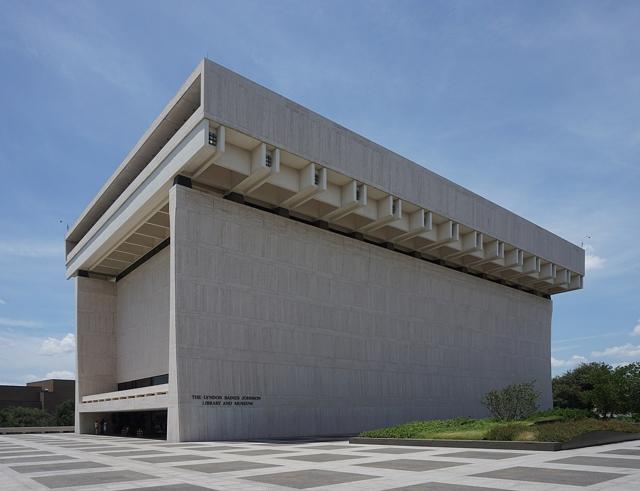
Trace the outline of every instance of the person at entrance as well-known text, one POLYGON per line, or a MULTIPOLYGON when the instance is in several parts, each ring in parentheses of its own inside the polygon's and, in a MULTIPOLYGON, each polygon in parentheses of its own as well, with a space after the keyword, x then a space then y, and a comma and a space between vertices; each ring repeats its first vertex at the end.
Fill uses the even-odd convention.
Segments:
POLYGON ((94 421, 94 426, 95 434, 98 435, 100 434, 100 426, 97 420, 94 421))
POLYGON ((103 419, 102 422, 102 434, 107 435, 108 433, 108 423, 107 421, 103 419))

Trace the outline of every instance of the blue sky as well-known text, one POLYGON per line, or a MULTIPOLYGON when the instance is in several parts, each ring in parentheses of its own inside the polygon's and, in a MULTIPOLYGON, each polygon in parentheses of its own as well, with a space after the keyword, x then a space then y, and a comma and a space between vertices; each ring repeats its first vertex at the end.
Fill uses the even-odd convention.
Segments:
POLYGON ((553 369, 558 374, 583 360, 600 360, 615 364, 640 360, 640 202, 640 3, 634 1, 564 2, 345 1, 171 2, 162 1, 56 2, 0 0, 0 383, 21 383, 45 376, 73 376, 74 366, 74 282, 64 280, 63 238, 67 225, 73 222, 201 58, 206 56, 477 192, 577 244, 584 243, 588 255, 585 290, 554 296, 553 369))

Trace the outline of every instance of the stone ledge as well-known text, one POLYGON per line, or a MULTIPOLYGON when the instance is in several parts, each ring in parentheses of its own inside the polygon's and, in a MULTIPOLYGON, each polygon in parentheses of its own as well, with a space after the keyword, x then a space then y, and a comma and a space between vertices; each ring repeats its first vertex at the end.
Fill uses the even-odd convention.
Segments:
POLYGON ((54 427, 0 427, 0 434, 13 434, 36 433, 66 433, 75 431, 75 426, 56 426, 54 427))
POLYGON ((536 451, 556 451, 574 449, 593 446, 624 442, 634 440, 640 440, 640 433, 627 433, 612 431, 593 431, 579 436, 568 442, 539 442, 515 441, 469 440, 406 439, 398 438, 377 438, 355 437, 349 439, 349 444, 367 444, 436 447, 471 448, 536 451))

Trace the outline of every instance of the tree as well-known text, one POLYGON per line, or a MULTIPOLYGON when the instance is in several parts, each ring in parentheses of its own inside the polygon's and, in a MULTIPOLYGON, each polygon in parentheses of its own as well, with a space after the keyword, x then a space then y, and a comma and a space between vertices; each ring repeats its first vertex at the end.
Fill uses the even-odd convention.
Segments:
POLYGON ((614 368, 605 363, 592 362, 587 364, 583 364, 561 376, 555 377, 552 382, 554 403, 555 407, 582 409, 588 409, 605 418, 614 416, 616 414, 640 414, 640 363, 636 362, 631 364, 614 368))
POLYGON ((603 363, 597 363, 584 363, 560 376, 554 377, 552 381, 552 389, 553 393, 554 407, 585 409, 594 410, 593 402, 589 394, 594 388, 593 383, 601 379, 604 371, 610 371, 611 367, 603 363))
POLYGON ((615 376, 616 386, 618 393, 619 405, 618 412, 625 413, 640 414, 640 362, 636 362, 630 364, 618 367, 614 370, 615 376))
POLYGON ((55 416, 57 426, 73 426, 75 417, 75 405, 73 400, 68 400, 63 402, 56 407, 55 416))
POLYGON ((594 411, 604 418, 611 417, 620 410, 621 404, 620 394, 621 390, 621 382, 619 374, 614 371, 610 365, 603 363, 590 363, 591 366, 586 376, 586 381, 591 388, 584 393, 584 398, 594 411))

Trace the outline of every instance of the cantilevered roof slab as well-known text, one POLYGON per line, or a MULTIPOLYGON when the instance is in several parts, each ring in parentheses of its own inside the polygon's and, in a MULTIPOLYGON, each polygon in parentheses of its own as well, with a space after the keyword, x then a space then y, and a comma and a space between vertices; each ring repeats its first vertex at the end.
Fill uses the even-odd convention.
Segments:
POLYGON ((182 175, 195 186, 237 198, 246 203, 259 206, 392 249, 541 295, 548 295, 581 288, 584 271, 584 250, 474 193, 210 61, 204 59, 67 234, 67 276, 87 271, 118 278, 170 240, 170 225, 166 207, 168 191, 177 175, 182 175))
POLYGON ((347 129, 288 99, 209 60, 204 60, 203 103, 205 116, 223 125, 253 136, 267 143, 344 174, 360 182, 365 183, 451 219, 456 222, 528 251, 548 261, 584 276, 584 250, 502 207, 347 129))

